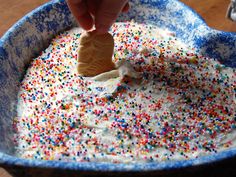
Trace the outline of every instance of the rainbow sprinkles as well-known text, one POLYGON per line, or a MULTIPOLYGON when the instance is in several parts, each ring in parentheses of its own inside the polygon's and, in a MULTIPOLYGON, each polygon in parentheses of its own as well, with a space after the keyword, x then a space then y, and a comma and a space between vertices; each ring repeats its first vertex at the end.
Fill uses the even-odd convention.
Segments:
POLYGON ((77 70, 77 51, 82 30, 78 28, 74 28, 59 35, 52 41, 49 47, 33 60, 21 85, 18 104, 18 115, 15 119, 17 156, 25 158, 48 160, 78 161, 83 162, 103 162, 126 163, 189 159, 216 153, 236 146, 236 69, 225 67, 216 60, 202 56, 195 50, 182 43, 170 32, 160 29, 155 26, 130 22, 114 24, 110 31, 114 38, 115 46, 113 59, 115 63, 124 60, 130 64, 136 72, 141 73, 141 79, 128 78, 122 81, 118 78, 113 78, 103 81, 97 81, 91 78, 79 76, 77 70))

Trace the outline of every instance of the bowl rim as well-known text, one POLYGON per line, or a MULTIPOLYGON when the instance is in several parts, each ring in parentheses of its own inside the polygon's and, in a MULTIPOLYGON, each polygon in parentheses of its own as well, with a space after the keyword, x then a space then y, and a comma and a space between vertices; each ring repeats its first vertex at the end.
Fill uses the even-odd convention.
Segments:
MULTIPOLYGON (((236 157, 236 147, 230 149, 224 150, 215 154, 207 155, 199 157, 195 159, 166 161, 148 162, 143 163, 139 162, 135 163, 123 163, 101 162, 73 162, 59 161, 43 160, 27 159, 21 158, 11 155, 6 154, 0 151, 0 165, 12 165, 28 167, 47 168, 57 168, 67 170, 95 171, 101 171, 106 172, 104 171, 115 172, 138 172, 143 171, 141 172, 147 171, 146 172, 155 170, 156 171, 161 170, 176 169, 180 168, 196 166, 201 165, 206 165, 213 162, 217 162, 229 158, 236 157)), ((17 28, 25 23, 29 17, 35 13, 43 10, 49 6, 53 6, 54 4, 59 2, 63 2, 65 0, 52 0, 36 8, 27 14, 19 20, 11 27, 9 29, 0 39, 0 47, 4 45, 4 43, 7 39, 17 28)), ((191 8, 178 0, 173 0, 181 4, 182 7, 190 11, 201 21, 201 25, 207 26, 209 30, 215 30, 207 25, 204 19, 191 8)), ((218 31, 221 33, 227 35, 236 35, 236 33, 232 32, 218 31)))
POLYGON ((10 166, 14 165, 15 166, 31 167, 44 168, 52 168, 66 170, 94 171, 107 172, 140 172, 157 171, 175 169, 183 168, 188 167, 194 167, 202 165, 207 165, 214 162, 215 163, 219 162, 219 161, 235 157, 236 155, 236 147, 231 149, 220 152, 215 154, 203 156, 195 159, 181 160, 153 162, 147 162, 143 163, 139 162, 135 163, 123 163, 101 162, 72 162, 60 161, 40 160, 28 159, 20 158, 5 154, 0 152, 0 164, 10 166))

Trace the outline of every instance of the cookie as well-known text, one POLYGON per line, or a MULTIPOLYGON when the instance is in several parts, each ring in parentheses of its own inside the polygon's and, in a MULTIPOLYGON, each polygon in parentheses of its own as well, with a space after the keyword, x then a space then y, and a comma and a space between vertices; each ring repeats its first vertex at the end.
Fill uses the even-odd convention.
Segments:
POLYGON ((111 34, 107 33, 103 34, 96 34, 95 31, 91 31, 93 32, 87 32, 81 35, 80 44, 78 54, 78 71, 80 75, 88 77, 92 77, 111 70, 115 69, 115 65, 112 60, 112 58, 114 47, 114 40, 111 34))

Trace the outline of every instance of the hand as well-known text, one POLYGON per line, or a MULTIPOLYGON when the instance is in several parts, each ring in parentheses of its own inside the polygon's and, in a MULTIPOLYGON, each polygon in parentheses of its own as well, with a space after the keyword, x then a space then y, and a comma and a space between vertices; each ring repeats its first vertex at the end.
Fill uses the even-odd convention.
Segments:
POLYGON ((101 34, 105 33, 109 30, 110 26, 114 23, 120 12, 127 12, 129 8, 128 0, 67 0, 67 3, 72 13, 80 25, 80 26, 86 30, 90 30, 94 25, 96 30, 96 32, 101 34))

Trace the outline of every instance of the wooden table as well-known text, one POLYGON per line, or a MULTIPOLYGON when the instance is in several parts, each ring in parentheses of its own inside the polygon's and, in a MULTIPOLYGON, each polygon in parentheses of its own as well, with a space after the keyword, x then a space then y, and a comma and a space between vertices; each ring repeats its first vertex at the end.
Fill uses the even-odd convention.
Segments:
POLYGON ((191 7, 198 13, 202 16, 209 26, 216 29, 224 31, 235 32, 236 32, 236 22, 234 22, 226 18, 226 14, 230 0, 180 0, 191 7))
MULTIPOLYGON (((236 32, 236 23, 233 22, 225 18, 225 16, 227 9, 230 0, 180 0, 185 3, 191 7, 202 16, 210 27, 225 31, 236 32)), ((49 0, 0 0, 0 37, 18 20, 27 13, 31 11, 33 9, 39 6, 48 1, 49 0)), ((7 172, 0 168, 0 177, 11 177, 7 172)))
MULTIPOLYGON (((230 0, 180 0, 190 6, 198 12, 206 21, 209 26, 216 29, 221 30, 227 31, 236 32, 236 23, 233 22, 225 18, 225 16, 227 9, 230 0)), ((49 0, 0 0, 0 37, 18 20, 27 13, 38 6, 48 1, 49 0)))

